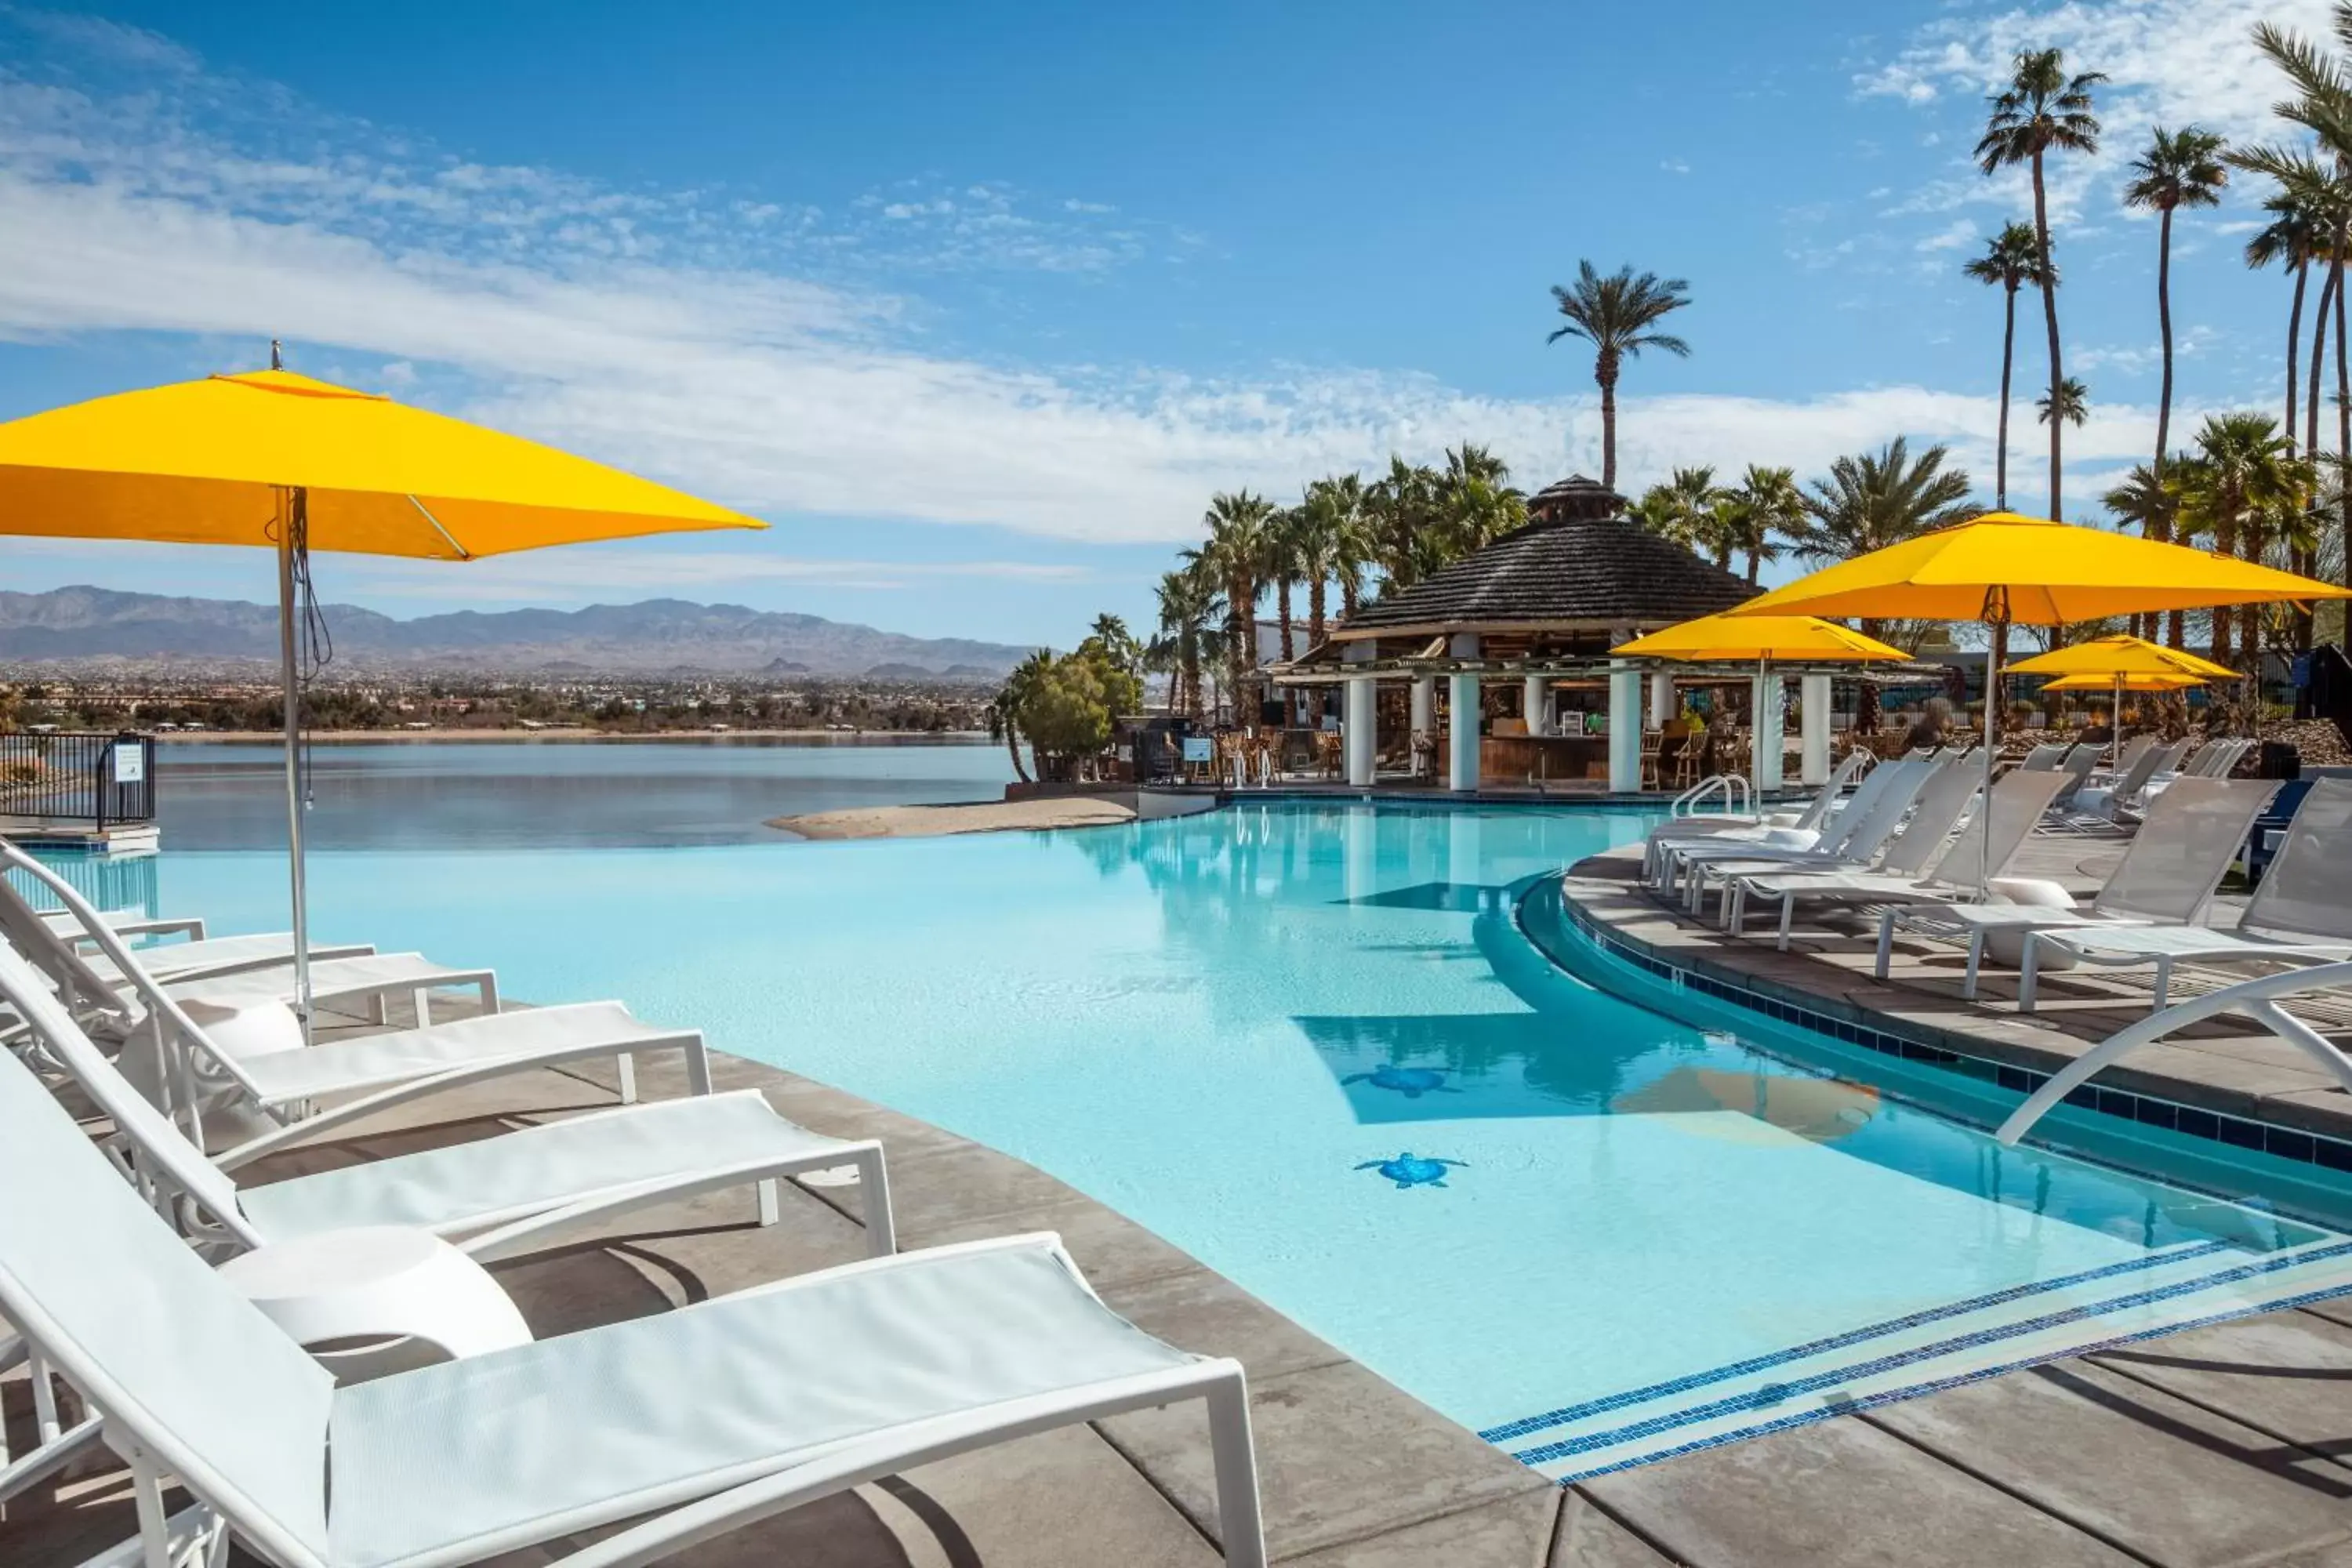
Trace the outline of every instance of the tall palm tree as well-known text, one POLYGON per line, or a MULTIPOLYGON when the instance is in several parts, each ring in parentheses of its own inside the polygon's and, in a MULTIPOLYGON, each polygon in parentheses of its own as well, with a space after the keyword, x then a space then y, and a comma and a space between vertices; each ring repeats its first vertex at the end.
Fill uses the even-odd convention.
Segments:
MULTIPOLYGON (((1797 552, 1817 565, 1855 558, 1927 531, 1965 520, 1972 512, 1968 501, 1972 480, 1964 469, 1946 467, 1948 450, 1941 445, 1931 446, 1913 459, 1904 438, 1896 437, 1878 452, 1839 458, 1826 479, 1812 480, 1811 492, 1804 497, 1805 518, 1788 532, 1797 552)), ((1862 685, 1856 723, 1866 731, 1876 728, 1878 709, 1875 689, 1866 682, 1862 685)), ((1881 636, 1885 623, 1866 617, 1859 624, 1865 636, 1881 636)))
POLYGON ((1392 455, 1388 473, 1368 488, 1365 502, 1375 543, 1376 562, 1391 587, 1411 587, 1431 568, 1435 543, 1428 536, 1434 523, 1437 475, 1429 468, 1409 464, 1402 456, 1392 455))
POLYGON ((1601 394, 1604 487, 1614 488, 1616 474, 1616 389, 1622 360, 1651 347, 1685 358, 1692 352, 1684 339, 1656 330, 1658 322, 1689 303, 1685 279, 1661 279, 1650 272, 1635 275, 1629 265, 1604 278, 1587 259, 1580 261, 1579 277, 1573 287, 1553 286, 1551 291, 1566 324, 1549 334, 1548 343, 1570 335, 1595 345, 1594 376, 1601 394))
POLYGON ((2003 289, 2004 313, 1996 475, 1996 507, 2007 510, 2006 488, 2009 420, 2011 389, 2016 304, 2018 290, 2028 285, 2039 287, 2045 276, 2041 246, 2032 225, 2012 221, 1988 241, 1985 254, 1965 264, 1962 271, 1969 278, 2003 289))
POLYGON ((1465 442, 1462 447, 1446 450, 1446 466, 1436 477, 1434 490, 1436 524, 1447 560, 1460 559, 1527 521, 1524 494, 1508 485, 1508 466, 1486 447, 1465 442))
MULTIPOLYGON (((2057 416, 2067 425, 2079 427, 2086 424, 2088 412, 2087 387, 2078 378, 2067 377, 2055 390, 2057 416)), ((2045 395, 2036 399, 2037 421, 2045 425, 2053 424, 2053 395, 2045 395)))
POLYGON ((1332 545, 1331 576, 1340 589, 1342 617, 1352 617, 1360 605, 1367 572, 1379 564, 1378 536, 1370 505, 1368 488, 1358 474, 1335 475, 1321 482, 1337 525, 1332 545))
POLYGON ((2303 310, 2310 266, 2326 241, 2315 214, 2294 194, 2283 188, 2265 199, 2263 207, 2273 220, 2246 242, 2243 254, 2246 266, 2258 270, 2277 263, 2289 269, 2294 278, 2286 344, 2284 433, 2292 447, 2297 436, 2298 358, 2301 343, 2303 310))
POLYGON ((1270 538, 1276 509, 1266 500, 1245 490, 1215 494, 1203 519, 1209 536, 1197 555, 1205 568, 1214 574, 1223 588, 1226 615, 1226 655, 1230 695, 1237 705, 1242 702, 1249 671, 1255 664, 1255 609, 1265 580, 1270 538))
POLYGON ((1731 494, 1736 511, 1734 521, 1735 541, 1746 555, 1746 581, 1752 586, 1758 584, 1761 563, 1779 558, 1778 539, 1787 536, 1802 524, 1805 515, 1804 497, 1791 468, 1749 464, 1739 485, 1731 494))
MULTIPOLYGON (((2050 48, 2017 54, 2010 85, 1993 97, 1987 129, 1974 153, 1984 174, 2021 164, 2030 167, 2038 257, 2043 275, 2039 284, 2044 306, 2051 401, 2063 405, 2063 372, 2046 199, 2045 159, 2053 152, 2096 153, 2100 125, 2093 111, 2092 88, 2106 79, 2102 72, 2066 74, 2062 50, 2050 48)), ((2063 521, 2063 420, 2050 420, 2050 517, 2063 521)))
POLYGON ((1292 531, 1293 562, 1308 589, 1308 647, 1319 646, 1325 639, 1328 585, 1335 578, 1343 577, 1342 552, 1347 546, 1350 512, 1360 507, 1360 480, 1352 475, 1326 478, 1308 484, 1292 531))
MULTIPOLYGON (((2169 253, 2175 211, 2183 207, 2218 206, 2229 173, 2221 158, 2225 142, 2221 136, 2190 125, 2175 132, 2155 127, 2148 148, 2132 163, 2133 178, 2123 194, 2126 205, 2157 212, 2159 217, 2157 287, 2162 362, 2158 416, 2152 468, 2160 492, 2169 437, 2169 418, 2174 389, 2174 342, 2169 304, 2169 253)), ((2147 524, 2147 538, 2161 541, 2169 537, 2165 520, 2156 519, 2147 524)))
POLYGON ((1304 579, 1298 558, 1298 536, 1305 510, 1303 506, 1276 510, 1268 521, 1261 561, 1261 572, 1275 585, 1280 658, 1286 663, 1297 656, 1293 610, 1293 589, 1304 579))

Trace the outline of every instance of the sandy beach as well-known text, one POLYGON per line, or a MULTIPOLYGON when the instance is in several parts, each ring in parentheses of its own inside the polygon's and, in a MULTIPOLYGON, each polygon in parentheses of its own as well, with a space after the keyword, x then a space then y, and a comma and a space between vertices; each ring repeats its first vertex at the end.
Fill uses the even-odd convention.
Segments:
POLYGON ((813 839, 845 839, 884 837, 919 837, 994 831, 1046 829, 1118 824, 1136 820, 1137 810, 1121 800, 1098 796, 1068 796, 1031 800, 846 809, 773 818, 767 825, 813 839))

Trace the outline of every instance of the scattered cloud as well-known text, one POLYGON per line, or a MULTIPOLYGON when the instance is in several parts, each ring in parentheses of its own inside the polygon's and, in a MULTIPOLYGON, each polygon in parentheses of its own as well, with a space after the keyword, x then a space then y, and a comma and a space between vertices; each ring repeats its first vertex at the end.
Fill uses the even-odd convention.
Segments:
POLYGON ((1662 161, 1659 166, 1663 171, 1679 175, 1686 175, 1691 173, 1691 166, 1686 161, 1677 158, 1670 158, 1662 161))
POLYGON ((1943 228, 1917 241, 1915 248, 1922 252, 1940 252, 1959 248, 1971 243, 1979 236, 1977 225, 1972 219, 1959 218, 1954 220, 1943 228))

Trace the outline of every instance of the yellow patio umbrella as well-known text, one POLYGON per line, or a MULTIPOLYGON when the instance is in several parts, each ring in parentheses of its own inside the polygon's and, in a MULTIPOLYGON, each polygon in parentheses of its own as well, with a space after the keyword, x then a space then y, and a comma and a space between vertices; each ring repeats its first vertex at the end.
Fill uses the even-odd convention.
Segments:
MULTIPOLYGON (((1727 612, 1729 616, 1789 615, 1980 620, 1993 630, 1992 647, 1997 656, 2000 628, 2011 624, 2057 625, 2107 616, 2250 603, 2352 598, 2352 590, 2196 549, 2005 512, 1995 512, 1925 534, 1829 567, 1727 612)), ((1986 686, 1985 788, 1990 795, 1995 715, 2001 672, 1996 657, 1989 658, 1986 686)))
POLYGON ((322 550, 461 561, 548 545, 720 528, 764 528, 759 521, 584 458, 370 394, 282 371, 274 342, 271 368, 106 396, 0 425, 0 534, 265 546, 278 553, 293 929, 296 940, 298 1012, 308 1036, 310 992, 299 758, 298 598, 309 596, 309 552, 322 550))
MULTIPOLYGON (((2112 680, 2087 674, 2063 677, 2045 681, 2042 690, 2082 691, 2103 691, 2112 689, 2137 692, 2173 692, 2205 684, 2209 678, 2182 673, 2171 675, 2146 674, 2118 677, 2112 680)), ((2011 674, 2020 672, 2012 666, 2011 674)))
POLYGON ((1776 660, 1803 662, 1906 661, 1910 656, 1874 638, 1813 616, 1739 616, 1719 613, 1681 623, 1612 647, 1612 656, 1660 658, 1684 662, 1757 662, 1756 718, 1751 735, 1751 768, 1760 780, 1765 772, 1764 700, 1771 664, 1776 660))
POLYGON ((2042 689, 2073 690, 2109 686, 2114 693, 2111 751, 2119 754, 2121 697, 2124 690, 2169 690, 2210 680, 2239 679, 2239 671, 2184 650, 2172 649, 2134 636, 2119 634, 2092 639, 2033 656, 2010 666, 2010 674, 2049 674, 2071 679, 2047 681, 2042 689), (2151 684, 2131 685, 2135 679, 2147 680, 2151 684))

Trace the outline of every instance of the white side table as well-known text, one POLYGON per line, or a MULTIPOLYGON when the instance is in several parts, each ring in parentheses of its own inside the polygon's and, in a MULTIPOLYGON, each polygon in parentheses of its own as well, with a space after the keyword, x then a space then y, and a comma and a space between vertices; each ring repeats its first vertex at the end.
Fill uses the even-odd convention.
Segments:
POLYGON ((374 1226, 327 1232, 256 1249, 223 1264, 217 1271, 292 1338, 308 1348, 342 1340, 408 1338, 423 1341, 458 1359, 530 1342, 533 1335, 511 1300, 482 1266, 452 1245, 421 1229, 374 1226))

